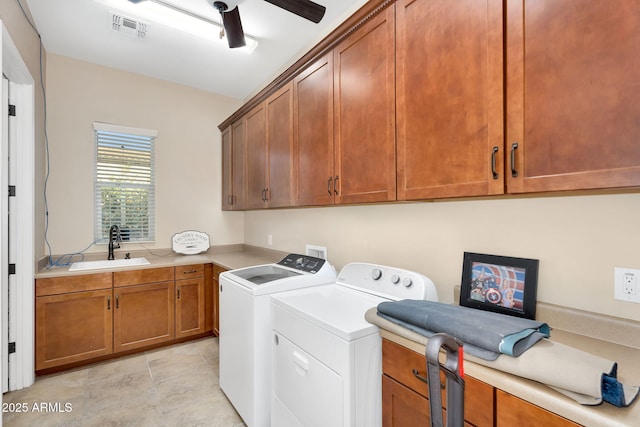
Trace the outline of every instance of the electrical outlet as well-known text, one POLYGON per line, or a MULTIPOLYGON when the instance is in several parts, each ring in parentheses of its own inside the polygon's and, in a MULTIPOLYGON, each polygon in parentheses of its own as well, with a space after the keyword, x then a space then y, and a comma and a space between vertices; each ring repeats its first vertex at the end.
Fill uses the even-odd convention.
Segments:
POLYGON ((614 271, 614 283, 615 287, 614 294, 614 298, 619 300, 640 303, 640 294, 637 289, 640 278, 640 270, 616 267, 614 271))

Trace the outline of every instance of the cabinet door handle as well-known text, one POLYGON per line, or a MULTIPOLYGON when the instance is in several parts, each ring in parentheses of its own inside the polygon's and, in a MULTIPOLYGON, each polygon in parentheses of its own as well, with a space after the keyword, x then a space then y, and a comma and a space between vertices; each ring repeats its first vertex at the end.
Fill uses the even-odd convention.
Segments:
POLYGON ((512 145, 511 150, 511 174, 513 178, 518 177, 518 171, 517 171, 515 163, 516 159, 516 150, 517 150, 519 146, 518 142, 514 142, 512 145))
POLYGON ((180 288, 178 285, 177 290, 177 299, 180 299, 180 288))
MULTIPOLYGON (((415 377, 426 384, 429 384, 428 380, 425 376, 421 375, 417 369, 412 369, 412 372, 415 377)), ((441 382, 440 387, 442 389, 446 389, 445 384, 442 384, 441 382)))
POLYGON ((496 168, 497 154, 499 150, 498 146, 494 146, 492 150, 491 161, 491 166, 493 178, 495 180, 499 179, 499 175, 496 168))
POLYGON ((115 308, 118 309, 119 309, 119 296, 117 293, 116 297, 116 301, 115 308))
POLYGON ((412 372, 415 377, 421 381, 427 384, 428 384, 428 379, 420 374, 418 370, 416 369, 412 369, 412 372))
POLYGON ((331 177, 329 177, 327 185, 327 190, 330 197, 332 194, 332 184, 333 178, 331 177))
POLYGON ((187 270, 183 271, 183 274, 192 274, 197 272, 197 270, 195 269, 191 270, 187 270))
POLYGON ((334 194, 337 195, 338 195, 337 184, 338 184, 339 176, 335 176, 333 186, 334 190, 334 194))
POLYGON ((109 294, 107 297, 107 309, 110 310, 111 310, 111 297, 109 294))

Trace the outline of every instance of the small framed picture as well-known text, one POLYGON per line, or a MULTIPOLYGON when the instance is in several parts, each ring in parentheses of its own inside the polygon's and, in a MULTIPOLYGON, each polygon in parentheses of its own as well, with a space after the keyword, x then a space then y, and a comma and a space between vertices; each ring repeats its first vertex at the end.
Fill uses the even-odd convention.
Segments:
POLYGON ((464 256, 460 300, 460 305, 535 320, 538 269, 539 261, 534 259, 519 258, 482 254, 465 252, 464 256))

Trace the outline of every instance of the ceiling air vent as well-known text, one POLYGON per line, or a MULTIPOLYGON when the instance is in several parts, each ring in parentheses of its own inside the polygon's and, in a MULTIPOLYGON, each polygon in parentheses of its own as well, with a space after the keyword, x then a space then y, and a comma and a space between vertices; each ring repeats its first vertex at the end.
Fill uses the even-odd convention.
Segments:
POLYGON ((148 24, 135 19, 124 16, 122 14, 115 12, 111 12, 112 18, 111 26, 113 30, 124 33, 132 37, 136 38, 145 39, 149 26, 148 24))

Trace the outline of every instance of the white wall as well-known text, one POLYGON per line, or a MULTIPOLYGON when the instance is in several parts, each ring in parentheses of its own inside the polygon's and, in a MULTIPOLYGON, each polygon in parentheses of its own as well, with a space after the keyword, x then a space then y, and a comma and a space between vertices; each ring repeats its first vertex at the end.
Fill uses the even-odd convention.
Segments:
POLYGON ((563 196, 525 198, 521 197, 363 206, 257 211, 245 212, 245 243, 267 247, 267 235, 273 234, 273 249, 304 253, 305 243, 328 246, 329 259, 338 269, 352 261, 363 261, 396 266, 418 271, 428 276, 436 283, 441 301, 453 302, 453 286, 460 285, 464 251, 540 259, 538 300, 546 302, 640 321, 640 305, 612 299, 614 266, 640 268, 640 193, 611 195, 563 196))
MULTIPOLYGON (((208 233, 212 245, 239 243, 243 242, 243 213, 221 212, 221 157, 219 124, 241 105, 241 101, 164 81, 113 69, 53 54, 47 54, 48 126, 51 171, 48 184, 49 224, 48 238, 54 255, 80 251, 93 242, 94 195, 94 169, 95 147, 92 123, 97 121, 158 130, 156 145, 156 243, 144 245, 150 248, 167 248, 171 246, 171 236, 177 232, 193 229, 208 233)), ((106 252, 106 245, 93 246, 88 252, 106 252)), ((137 244, 123 245, 123 249, 141 249, 137 244)))

